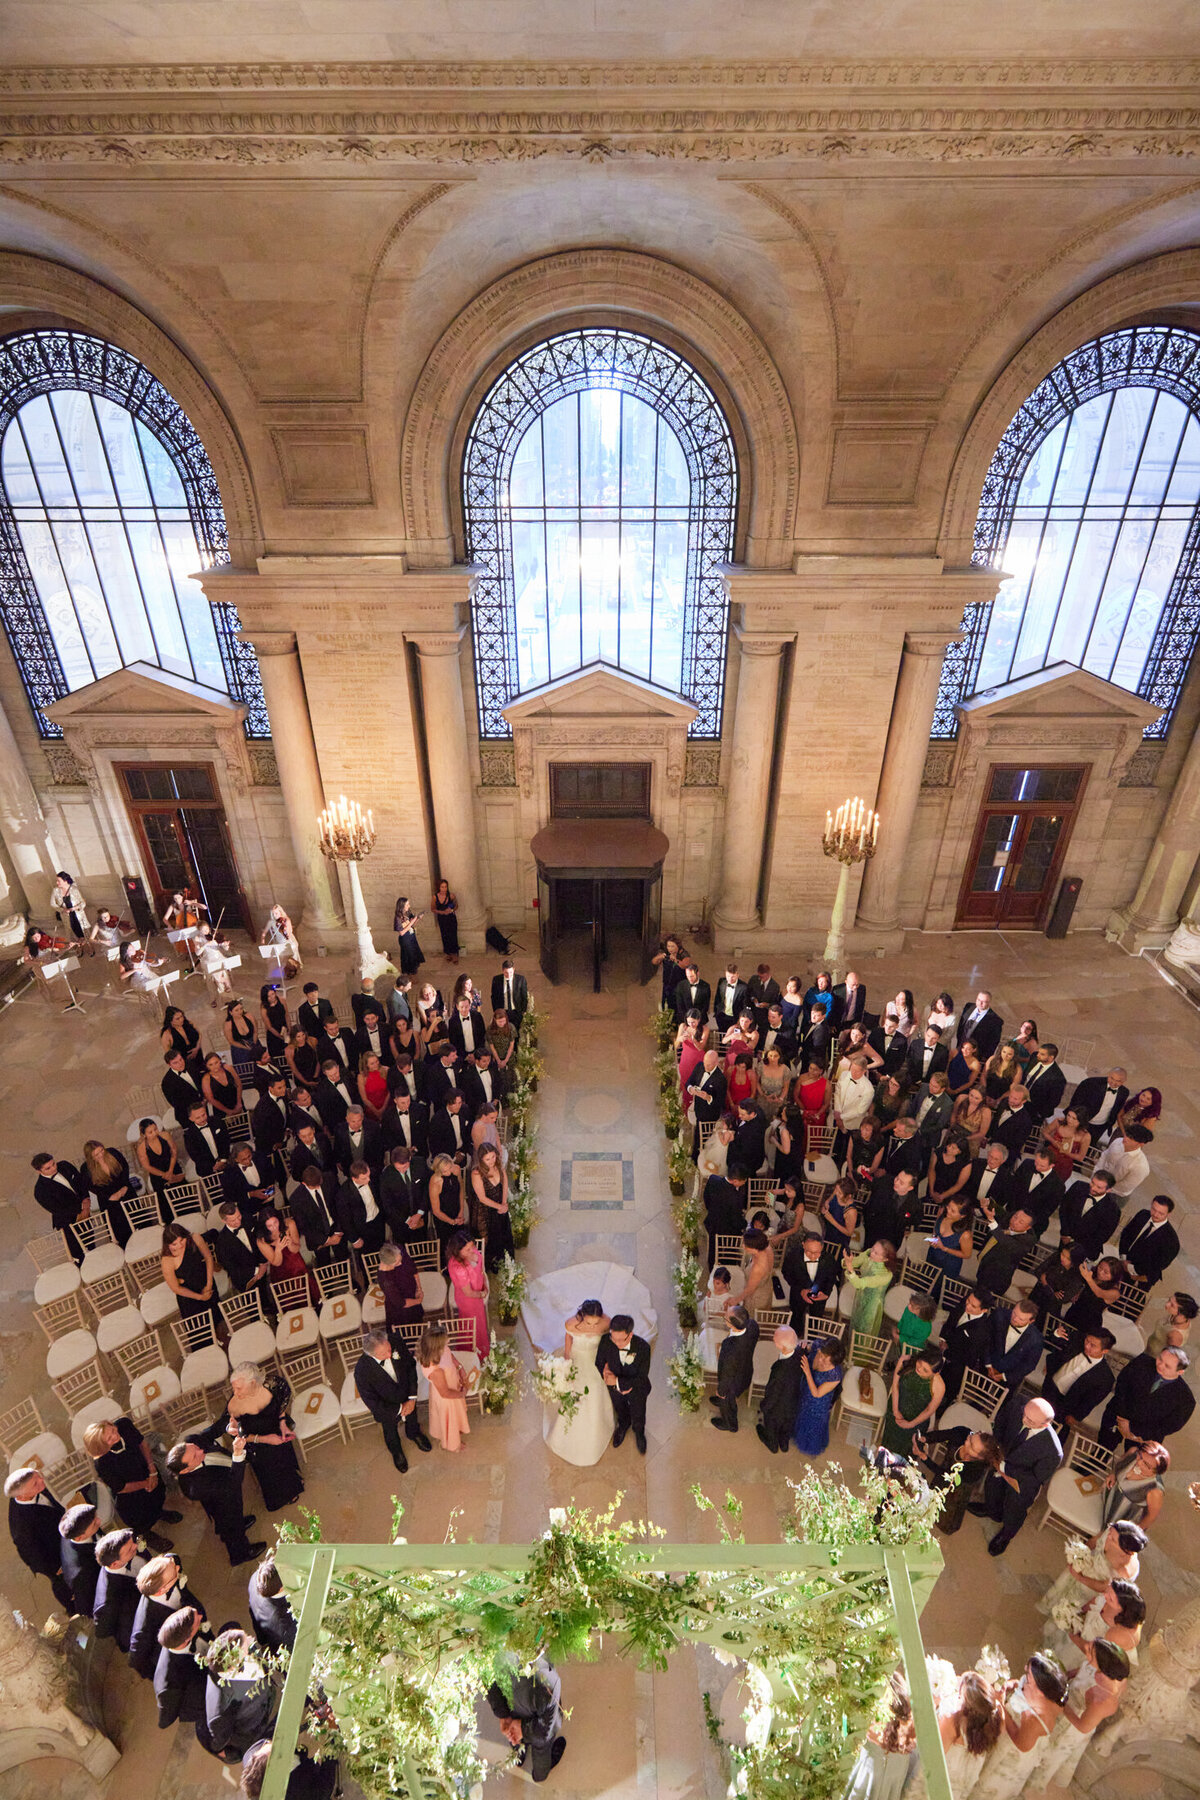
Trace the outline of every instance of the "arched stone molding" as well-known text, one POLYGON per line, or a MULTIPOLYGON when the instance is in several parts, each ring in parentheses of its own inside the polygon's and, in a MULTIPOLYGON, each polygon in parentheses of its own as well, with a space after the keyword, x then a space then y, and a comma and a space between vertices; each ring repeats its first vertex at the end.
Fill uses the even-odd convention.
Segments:
POLYGON ((1070 352, 1104 332, 1155 316, 1158 312, 1193 305, 1200 293, 1200 247, 1160 255, 1125 269, 1097 283, 1060 310, 1013 355, 978 406, 962 438, 947 487, 939 549, 948 567, 963 567, 970 562, 976 518, 984 480, 999 441, 1021 406, 1041 381, 1070 352))
MULTIPOLYGON (((258 508, 247 458, 228 417, 207 381, 183 351, 141 311, 97 280, 65 265, 16 252, 0 252, 0 329, 8 330, 11 315, 19 311, 50 316, 55 322, 97 334, 137 357, 162 383, 186 413, 202 441, 217 476, 228 529, 231 560, 235 566, 252 566, 263 546, 258 508)), ((20 328, 28 328, 31 320, 23 319, 20 328)))
POLYGON ((421 372, 404 423, 401 446, 401 483, 410 559, 416 566, 440 566, 462 557, 462 523, 456 483, 463 445, 475 407, 504 364, 543 336, 580 325, 617 324, 656 336, 693 362, 724 406, 738 449, 741 493, 737 550, 739 558, 757 566, 786 566, 791 555, 799 475, 798 429, 787 390, 763 344, 734 307, 706 283, 677 266, 648 255, 617 250, 585 249, 541 258, 512 271, 479 294, 445 331, 421 372))

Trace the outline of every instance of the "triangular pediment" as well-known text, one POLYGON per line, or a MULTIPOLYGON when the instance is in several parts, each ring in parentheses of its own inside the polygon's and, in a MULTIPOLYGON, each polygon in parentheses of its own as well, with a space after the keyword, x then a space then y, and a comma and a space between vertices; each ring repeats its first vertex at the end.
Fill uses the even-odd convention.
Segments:
POLYGON ((1161 709, 1123 688, 1068 663, 1058 663, 1036 672, 977 694, 957 708, 966 723, 977 723, 1000 716, 1083 718, 1107 718, 1111 721, 1140 725, 1143 729, 1160 718, 1161 709))
POLYGON ((671 694, 635 676, 631 676, 604 663, 596 663, 533 690, 503 709, 503 716, 513 725, 548 716, 569 717, 592 716, 655 717, 690 724, 698 710, 682 696, 671 694))
POLYGON ((173 673, 142 663, 135 663, 111 673, 44 708, 48 717, 60 725, 79 723, 88 718, 156 714, 209 718, 223 725, 239 723, 246 709, 230 698, 173 673))

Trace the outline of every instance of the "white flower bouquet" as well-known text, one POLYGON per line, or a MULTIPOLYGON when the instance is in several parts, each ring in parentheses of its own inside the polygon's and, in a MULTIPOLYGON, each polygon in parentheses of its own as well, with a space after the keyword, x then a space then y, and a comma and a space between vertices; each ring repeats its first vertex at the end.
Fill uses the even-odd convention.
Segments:
POLYGON ((575 1364, 562 1356, 544 1354, 538 1358, 532 1377, 533 1390, 543 1405, 553 1406, 568 1425, 572 1422, 583 1397, 578 1385, 578 1370, 575 1364))
POLYGON ((1111 1571, 1102 1551, 1093 1549, 1086 1541, 1078 1538, 1070 1538, 1065 1547, 1065 1556, 1068 1567, 1074 1575, 1081 1578, 1107 1581, 1111 1576, 1111 1571))

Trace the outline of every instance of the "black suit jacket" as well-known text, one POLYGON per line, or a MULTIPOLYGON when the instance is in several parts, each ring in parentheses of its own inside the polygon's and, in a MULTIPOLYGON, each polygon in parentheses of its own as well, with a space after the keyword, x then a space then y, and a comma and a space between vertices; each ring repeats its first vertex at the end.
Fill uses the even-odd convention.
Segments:
POLYGON ((24 1504, 14 1499, 9 1499, 8 1516, 10 1535, 21 1559, 31 1570, 51 1577, 58 1573, 62 1562, 63 1543, 57 1527, 65 1509, 46 1491, 35 1504, 24 1504))
MULTIPOLYGON (((1094 1116, 1103 1104, 1108 1091, 1107 1076, 1088 1076, 1076 1086, 1070 1101, 1070 1107, 1076 1111, 1084 1124, 1090 1124, 1094 1116)), ((1103 1129, 1113 1127, 1128 1100, 1130 1090, 1123 1084, 1116 1089, 1114 1102, 1108 1114, 1103 1129)))
POLYGON ((957 1378, 946 1380, 946 1400, 951 1402, 956 1397, 962 1372, 970 1368, 982 1374, 988 1361, 992 1330, 992 1313, 986 1313, 977 1317, 961 1311, 953 1321, 948 1320, 943 1330, 942 1340, 946 1362, 957 1372, 957 1378))
POLYGON ((439 1154, 456 1155, 460 1149, 470 1152, 470 1120, 464 1103, 457 1116, 461 1135, 461 1146, 456 1140, 453 1123, 447 1107, 439 1106, 431 1118, 428 1134, 428 1149, 430 1161, 439 1154))
POLYGON ((1036 1126, 1037 1122, 1029 1106, 1024 1104, 1015 1112, 1004 1113, 1003 1102, 996 1112, 989 1134, 989 1140, 1003 1144, 1008 1151, 1010 1164, 1015 1165, 1020 1159, 1026 1141, 1036 1126))
POLYGON ((735 1400, 750 1387, 753 1376, 753 1358, 759 1335, 759 1326, 752 1318, 742 1333, 735 1335, 731 1332, 722 1339, 718 1352, 717 1391, 723 1398, 735 1400))
POLYGON ((927 1171, 928 1153, 919 1133, 907 1138, 899 1138, 893 1135, 888 1136, 879 1175, 886 1175, 891 1179, 904 1170, 910 1173, 919 1181, 927 1171))
POLYGON ((247 1597, 251 1624, 258 1642, 271 1650, 290 1649, 295 1641, 297 1621, 285 1593, 272 1597, 264 1597, 257 1590, 257 1569, 248 1584, 247 1597))
POLYGON ((350 1105, 355 1103, 356 1098, 353 1087, 344 1072, 337 1082, 331 1082, 324 1076, 314 1085, 312 1096, 326 1130, 331 1136, 344 1121, 350 1105), (345 1096, 338 1090, 343 1087, 347 1090, 345 1096))
POLYGON ((875 1071, 886 1075, 900 1075, 905 1069, 909 1045, 909 1041, 900 1031, 894 1032, 889 1042, 883 1028, 879 1026, 869 1032, 867 1042, 883 1060, 882 1071, 875 1071))
POLYGON ((996 1229, 989 1236, 980 1253, 976 1284, 982 1294, 996 1298, 1003 1294, 1011 1284, 1013 1276, 1023 1257, 1036 1246, 1037 1240, 1032 1231, 1014 1235, 1002 1229, 996 1229))
POLYGON ((1044 1337, 1036 1324, 1030 1324, 1015 1342, 1011 1350, 1006 1351, 1005 1344, 1011 1321, 1012 1306, 997 1306, 991 1313, 985 1365, 995 1368, 1010 1390, 1015 1390, 1037 1365, 1044 1347, 1044 1337))
POLYGON ((256 1155, 267 1157, 284 1142, 288 1128, 286 1100, 282 1111, 269 1094, 263 1093, 252 1112, 250 1123, 256 1155))
POLYGON ((485 1023, 478 1010, 472 1009, 465 1021, 456 1008, 448 1022, 448 1038, 458 1053, 459 1064, 465 1064, 468 1057, 474 1055, 483 1048, 487 1040, 485 1023))
MULTIPOLYGON (((995 1174, 988 1188, 986 1199, 987 1205, 996 1216, 1006 1216, 1011 1205, 1014 1191, 1014 1170, 1011 1163, 1005 1163, 995 1174)), ((987 1170, 986 1159, 978 1158, 973 1160, 967 1181, 961 1193, 977 1201, 983 1177, 987 1170)))
POLYGON ((1098 1257, 1117 1229, 1120 1219, 1119 1203, 1110 1191, 1092 1203, 1085 1214, 1084 1208, 1091 1198, 1089 1180, 1081 1178, 1072 1182, 1066 1191, 1059 1209, 1061 1238, 1082 1245, 1089 1259, 1098 1257))
MULTIPOLYGON (((330 1216, 328 1221, 310 1191, 301 1184, 293 1189, 289 1199, 289 1205, 297 1226, 309 1250, 316 1254, 322 1249, 331 1233, 343 1229, 339 1216, 336 1193, 332 1190, 332 1184, 326 1181, 321 1185, 330 1216)), ((334 1247, 341 1254, 347 1254, 344 1244, 334 1247)))
POLYGON ((806 1388, 799 1350, 785 1358, 777 1358, 770 1370, 760 1412, 761 1420, 778 1431, 790 1434, 794 1426, 802 1397, 806 1388))
POLYGON ((97 1581, 94 1616, 97 1638, 113 1637, 122 1651, 128 1653, 140 1598, 134 1577, 124 1573, 101 1569, 97 1581))
POLYGON ((696 1070, 689 1085, 702 1091, 688 1097, 694 1105, 696 1124, 716 1123, 724 1112, 727 1094, 727 1079, 719 1064, 713 1070, 706 1072, 702 1066, 696 1070))
POLYGON ((382 1147, 385 1155, 393 1148, 401 1144, 408 1144, 419 1156, 424 1156, 427 1147, 428 1119, 428 1109, 423 1101, 412 1102, 411 1098, 408 1112, 409 1132, 407 1138, 400 1124, 401 1115, 393 1105, 385 1110, 380 1126, 382 1147))
MULTIPOLYGON (((157 1598, 140 1596, 132 1630, 129 1649, 129 1661, 134 1670, 146 1679, 153 1679, 159 1655, 158 1630, 178 1607, 174 1604, 165 1604, 157 1598)), ((190 1588, 184 1587, 178 1605, 192 1606, 204 1616, 205 1609, 190 1588)))
POLYGON ((336 1176, 338 1168, 338 1158, 326 1132, 322 1129, 317 1132, 311 1145, 298 1141, 290 1156, 288 1167, 293 1180, 300 1181, 307 1167, 316 1166, 325 1175, 336 1176))
POLYGON ((196 1661, 191 1646, 179 1653, 159 1648, 153 1675, 153 1685, 157 1704, 159 1729, 167 1729, 178 1722, 196 1723, 204 1718, 207 1676, 196 1661))
POLYGON ((161 1079, 160 1088, 168 1104, 172 1107, 176 1121, 181 1128, 186 1124, 190 1107, 205 1100, 199 1084, 186 1076, 168 1068, 161 1079))
POLYGON ((1042 1489, 1062 1463, 1063 1455, 1061 1443, 1056 1432, 1050 1427, 1026 1437, 1020 1411, 1014 1410, 1006 1424, 1001 1428, 999 1435, 1005 1463, 1005 1472, 1018 1481, 1018 1496, 1026 1511, 1031 1507, 1042 1489))
POLYGON ((360 1160, 366 1162, 371 1171, 373 1181, 377 1182, 381 1171, 384 1152, 381 1128, 378 1122, 368 1116, 364 1116, 360 1146, 356 1149, 351 1145, 349 1128, 344 1120, 334 1133, 334 1150, 338 1165, 348 1176, 352 1160, 360 1160))
POLYGON ((964 1009, 960 1018, 955 1041, 959 1047, 970 1037, 974 1042, 981 1062, 986 1062, 995 1051, 1000 1041, 1003 1030, 1004 1019, 990 1007, 980 1020, 968 1028, 968 1022, 974 1010, 973 1006, 964 1009))
POLYGON ((77 1543, 67 1539, 61 1539, 61 1560, 62 1572, 73 1594, 76 1614, 87 1617, 93 1617, 96 1587, 100 1570, 95 1558, 95 1544, 98 1539, 94 1537, 77 1543))
MULTIPOLYGON (((510 1018, 517 1024, 528 1010, 529 999, 527 978, 515 970, 512 977, 512 1005, 509 1011, 510 1018)), ((491 1007, 493 1012, 505 1008, 504 983, 503 973, 492 976, 490 988, 491 1007)))
POLYGON ((757 1174, 765 1159, 765 1139, 768 1121, 760 1114, 748 1121, 739 1120, 728 1154, 728 1165, 740 1166, 751 1175, 757 1174))
POLYGON ((1017 1206, 1030 1212, 1035 1222, 1034 1235, 1039 1237, 1061 1205, 1065 1192, 1062 1178, 1052 1168, 1033 1186, 1037 1169, 1031 1157, 1014 1171, 1010 1207, 1017 1206))
POLYGON ((712 1001, 714 1013, 730 1021, 735 1021, 740 1011, 750 1004, 748 985, 739 979, 730 990, 723 974, 715 985, 712 1001))
POLYGON ((228 1160, 230 1153, 230 1142, 226 1126, 213 1119, 206 1128, 211 1131, 216 1148, 215 1158, 201 1132, 189 1122, 184 1128, 183 1139, 185 1150, 195 1166, 198 1177, 203 1178, 213 1174, 216 1160, 228 1160))
POLYGON ((323 1026, 324 1019, 335 1017, 333 1005, 328 999, 323 997, 318 1000, 316 1007, 306 1000, 301 1003, 297 1012, 297 1022, 311 1038, 318 1041, 324 1037, 323 1026))
POLYGON ((254 1158, 258 1174, 258 1181, 253 1188, 241 1165, 231 1160, 221 1172, 221 1188, 225 1201, 236 1203, 242 1211, 244 1220, 253 1222, 265 1203, 253 1197, 258 1188, 277 1187, 274 1171, 267 1165, 265 1158, 261 1160, 254 1158))
POLYGON ((345 1077, 355 1077, 358 1071, 358 1052, 354 1032, 346 1027, 339 1027, 336 1033, 331 1034, 322 1029, 316 1036, 316 1046, 320 1060, 336 1059, 342 1066, 345 1077), (345 1053, 344 1060, 338 1045, 345 1053))
POLYGON ((417 1373, 415 1361, 409 1348, 394 1333, 391 1338, 393 1360, 397 1370, 396 1376, 375 1358, 363 1352, 354 1368, 354 1382, 360 1398, 374 1418, 380 1421, 395 1418, 403 1405, 415 1397, 417 1390, 417 1373))
POLYGON ((680 978, 673 991, 672 1002, 676 1020, 681 1023, 685 1020, 689 1011, 696 1010, 700 1013, 702 1021, 706 1022, 710 1014, 711 1000, 711 988, 709 983, 702 980, 697 984, 695 998, 685 976, 681 973, 680 978))
POLYGON ((925 1055, 928 1047, 922 1038, 918 1041, 914 1032, 914 1038, 910 1041, 905 1058, 905 1078, 910 1085, 919 1086, 927 1081, 931 1074, 947 1071, 949 1063, 949 1050, 944 1042, 940 1042, 933 1048, 928 1069, 924 1067, 925 1055))
MULTIPOLYGON (((460 1087, 464 1097, 464 1112, 473 1119, 488 1101, 489 1097, 485 1091, 484 1084, 479 1071, 473 1066, 468 1066, 462 1073, 460 1087)), ((504 1073, 498 1070, 494 1060, 489 1065, 491 1093, 490 1100, 497 1104, 506 1088, 504 1073)))
POLYGON ((353 1035, 353 1042, 356 1068, 363 1054, 377 1054, 382 1067, 387 1068, 393 1060, 390 1042, 391 1030, 382 1008, 378 1008, 380 1015, 380 1023, 377 1033, 378 1043, 373 1043, 365 1025, 360 1022, 353 1035))
POLYGON ((427 1058, 422 1064, 417 1076, 423 1088, 423 1096, 431 1111, 444 1104, 447 1096, 452 1092, 462 1092, 463 1071, 461 1061, 456 1061, 448 1071, 439 1058, 427 1058))
POLYGON ((206 1679, 205 1714, 213 1752, 227 1761, 239 1761, 248 1749, 267 1733, 276 1705, 276 1693, 269 1681, 248 1694, 223 1685, 210 1673, 206 1679))
POLYGON ((706 1181, 703 1193, 705 1227, 710 1239, 720 1236, 733 1235, 741 1236, 745 1229, 745 1204, 748 1194, 748 1187, 739 1188, 719 1174, 714 1174, 706 1181))
POLYGON ((1146 1441, 1160 1441, 1180 1430, 1189 1420, 1195 1408, 1195 1398, 1183 1375, 1164 1382, 1152 1392, 1157 1375, 1156 1358, 1147 1352, 1132 1359, 1118 1374, 1106 1416, 1127 1418, 1136 1437, 1146 1441))
MULTIPOLYGON (((353 1244, 362 1238, 367 1224, 365 1205, 360 1190, 352 1180, 348 1180, 339 1187, 335 1202, 335 1215, 338 1228, 343 1231, 346 1244, 353 1244)), ((373 1180, 370 1184, 373 1199, 382 1217, 383 1213, 379 1184, 373 1180)))
MULTIPOLYGON (((244 1537, 243 1487, 245 1463, 231 1461, 229 1466, 203 1465, 190 1473, 181 1474, 178 1479, 181 1490, 188 1500, 201 1506, 211 1521, 217 1534, 228 1544, 237 1543, 244 1537)), ((216 1450, 225 1422, 223 1418, 203 1430, 188 1434, 186 1441, 196 1444, 206 1453, 216 1450)))
POLYGON ((759 1050, 760 1057, 765 1058, 767 1049, 773 1047, 779 1050, 782 1061, 789 1065, 794 1064, 798 1051, 798 1038, 781 1025, 776 1032, 774 1038, 768 1042, 769 1026, 765 1025, 761 1027, 762 1035, 759 1050))
POLYGON ((1045 1122, 1060 1106, 1066 1087, 1066 1075, 1057 1061, 1044 1065, 1033 1061, 1027 1070, 1024 1084, 1029 1092, 1029 1108, 1039 1122, 1045 1122))
POLYGON ((1169 1218, 1147 1237, 1137 1241, 1145 1226, 1150 1223, 1150 1214, 1147 1208, 1141 1210, 1130 1219, 1121 1232, 1119 1240, 1119 1249, 1133 1270, 1149 1287, 1155 1285, 1180 1253, 1180 1240, 1169 1218))
POLYGON ((648 1341, 633 1333, 626 1353, 633 1353, 634 1361, 629 1364, 622 1363, 620 1350, 613 1342, 609 1334, 605 1333, 601 1338, 597 1351, 596 1364, 602 1379, 605 1368, 611 1369, 622 1393, 651 1392, 650 1375, 651 1347, 648 1341))
POLYGON ((810 1277, 799 1236, 788 1243, 782 1258, 781 1273, 788 1286, 793 1317, 794 1321, 806 1306, 816 1307, 826 1301, 837 1286, 842 1266, 837 1251, 823 1251, 818 1260, 814 1282, 810 1277), (811 1286, 816 1288, 816 1296, 811 1301, 804 1298, 811 1286))
POLYGON ((816 1023, 808 1022, 801 1033, 799 1048, 801 1059, 806 1062, 811 1061, 824 1065, 829 1061, 834 1037, 834 1028, 828 1015, 816 1023))
POLYGON ((867 990, 861 982, 855 989, 852 999, 848 1001, 846 984, 842 982, 834 985, 834 1012, 838 1028, 843 1029, 857 1023, 862 1024, 866 1012, 867 990))
POLYGON ((83 1202, 89 1192, 89 1181, 87 1175, 68 1162, 59 1161, 57 1165, 58 1173, 65 1175, 72 1186, 70 1192, 56 1178, 39 1175, 35 1181, 34 1200, 50 1213, 54 1229, 62 1229, 78 1219, 83 1202))
POLYGON ((896 1194, 893 1178, 886 1171, 876 1177, 862 1211, 865 1235, 864 1240, 867 1246, 883 1238, 899 1250, 912 1223, 915 1210, 919 1203, 915 1189, 905 1196, 896 1194))
POLYGON ((393 1241, 402 1245, 424 1240, 430 1235, 428 1219, 427 1180, 423 1160, 418 1158, 409 1163, 410 1181, 406 1184, 395 1166, 389 1163, 383 1168, 378 1193, 378 1202, 393 1241), (420 1214, 422 1222, 414 1227, 409 1227, 407 1220, 420 1214))
POLYGON ((1055 1406, 1056 1414, 1062 1418, 1070 1417, 1081 1423, 1112 1392, 1115 1379, 1108 1361, 1102 1357, 1093 1367, 1087 1370, 1064 1390, 1058 1387, 1057 1380, 1063 1370, 1047 1380, 1047 1396, 1055 1406))
POLYGON ((250 1287, 264 1260, 254 1247, 252 1231, 243 1223, 243 1229, 250 1240, 250 1248, 246 1247, 234 1231, 223 1225, 213 1238, 213 1247, 218 1263, 228 1273, 232 1285, 238 1292, 244 1292, 250 1287))

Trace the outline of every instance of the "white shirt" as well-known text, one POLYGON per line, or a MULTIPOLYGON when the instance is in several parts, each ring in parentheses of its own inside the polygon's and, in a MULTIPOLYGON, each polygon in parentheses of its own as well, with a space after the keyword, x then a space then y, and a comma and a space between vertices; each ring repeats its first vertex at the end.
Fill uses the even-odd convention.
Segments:
POLYGON ((396 1109, 396 1116, 402 1132, 402 1141, 408 1147, 412 1148, 411 1114, 396 1109))
POLYGON ((504 1008, 505 1012, 511 1015, 513 1002, 512 991, 512 976, 506 976, 504 984, 504 1008))
POLYGON ((487 1100, 489 1104, 493 1098, 492 1075, 490 1068, 485 1070, 477 1069, 477 1075, 487 1100))
POLYGON ((370 1225, 378 1216, 378 1208, 368 1182, 358 1187, 358 1194, 364 1206, 366 1223, 370 1225))
POLYGON ((239 1166, 244 1177, 252 1189, 261 1186, 260 1176, 255 1163, 252 1159, 249 1163, 239 1166))
POLYGON ((848 1069, 838 1075, 835 1090, 834 1109, 841 1117, 845 1130, 855 1130, 873 1104, 875 1091, 869 1079, 864 1075, 856 1080, 848 1069))
POLYGON ((1005 1348, 1005 1353, 1011 1351, 1015 1344, 1024 1334, 1024 1328, 1017 1328, 1011 1325, 1006 1333, 1005 1348))
POLYGON ((1135 1144, 1131 1151, 1126 1150, 1122 1139, 1117 1138, 1103 1153, 1095 1166, 1096 1170, 1110 1173, 1115 1177, 1112 1192, 1117 1198, 1126 1198, 1150 1175, 1149 1163, 1142 1146, 1135 1144))
POLYGON ((1103 1126, 1107 1122, 1115 1105, 1118 1095, 1118 1090, 1106 1088, 1105 1096, 1103 1101, 1090 1122, 1093 1127, 1103 1126))
POLYGON ((453 1127, 457 1147, 461 1149, 463 1140, 462 1137, 461 1116, 457 1113, 448 1113, 453 1127))
POLYGON ((1053 1382, 1060 1394, 1065 1394, 1078 1379, 1089 1370, 1095 1368, 1104 1358, 1091 1359, 1081 1352, 1058 1369, 1053 1378, 1053 1382))
POLYGON ((218 1153, 212 1128, 208 1126, 199 1127, 200 1134, 208 1146, 215 1159, 218 1155, 218 1153))
POLYGON ((981 1201, 987 1197, 997 1175, 1000 1171, 985 1167, 980 1179, 976 1194, 976 1198, 981 1201))
POLYGON ((340 1035, 333 1038, 327 1038, 327 1042, 331 1043, 337 1054, 342 1062, 344 1067, 348 1067, 348 1054, 344 1043, 340 1035))

